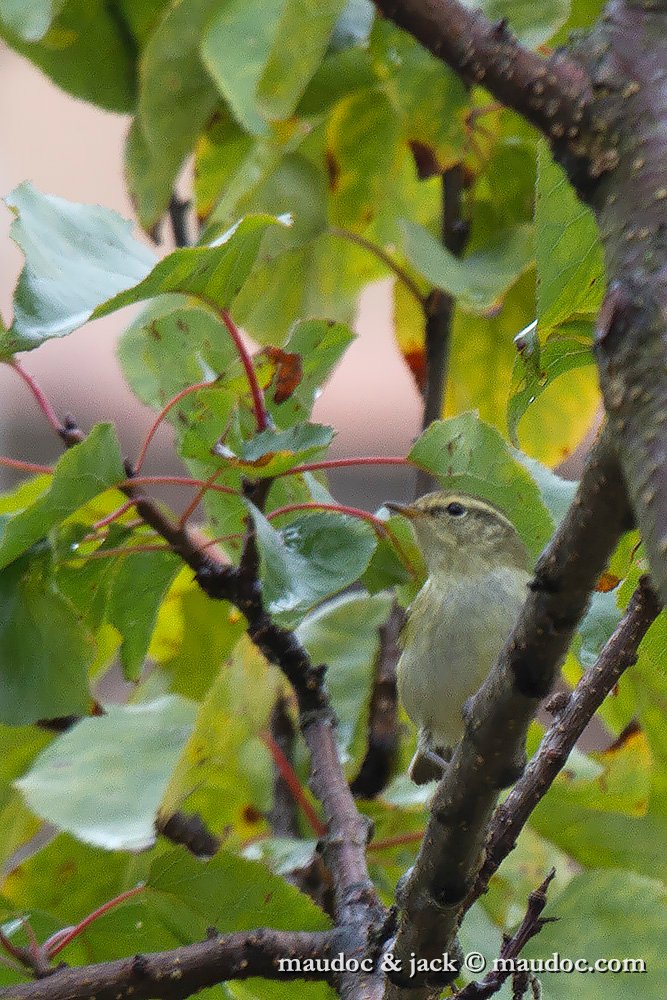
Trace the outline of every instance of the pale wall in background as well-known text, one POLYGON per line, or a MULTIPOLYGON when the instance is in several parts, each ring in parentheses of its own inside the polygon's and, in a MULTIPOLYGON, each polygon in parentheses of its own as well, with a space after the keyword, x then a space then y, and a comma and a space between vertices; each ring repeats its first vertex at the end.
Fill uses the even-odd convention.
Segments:
MULTIPOLYGON (((41 190, 75 201, 99 203, 131 218, 133 212, 124 186, 122 156, 128 118, 102 111, 68 96, 28 63, 9 50, 0 49, 0 116, 3 138, 0 154, 0 194, 4 196, 23 180, 30 180, 41 190)), ((417 391, 397 351, 392 334, 389 286, 386 282, 370 287, 362 298, 356 325, 358 337, 316 405, 315 418, 338 429, 333 454, 405 454, 419 429, 420 409, 417 391)), ((124 382, 114 354, 115 342, 127 322, 127 312, 94 322, 63 340, 52 341, 23 359, 28 370, 38 377, 60 414, 72 412, 85 428, 100 420, 114 420, 127 455, 134 455, 150 421, 150 413, 132 396, 124 382)), ((59 447, 21 382, 0 364, 0 449, 2 453, 37 461, 56 459, 59 447)), ((331 482, 340 498, 373 509, 384 499, 406 497, 412 489, 412 476, 399 468, 338 473, 331 482)), ((0 206, 0 307, 6 322, 11 318, 12 291, 23 259, 8 237, 11 214, 4 205, 0 206)), ((155 444, 145 468, 152 473, 173 471, 176 466, 166 429, 155 444)))

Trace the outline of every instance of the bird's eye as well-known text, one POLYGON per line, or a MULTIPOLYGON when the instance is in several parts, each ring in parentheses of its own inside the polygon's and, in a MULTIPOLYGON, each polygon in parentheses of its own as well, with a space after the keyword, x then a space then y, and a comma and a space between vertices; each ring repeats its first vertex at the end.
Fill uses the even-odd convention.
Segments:
POLYGON ((466 512, 466 508, 461 504, 457 502, 452 502, 445 508, 448 514, 454 517, 459 517, 463 516, 466 512))

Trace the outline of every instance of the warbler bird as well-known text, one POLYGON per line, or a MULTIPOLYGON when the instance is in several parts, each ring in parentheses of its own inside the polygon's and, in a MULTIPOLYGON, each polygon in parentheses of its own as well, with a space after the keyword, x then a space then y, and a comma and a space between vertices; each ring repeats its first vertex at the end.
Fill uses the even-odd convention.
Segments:
POLYGON ((527 593, 531 564, 527 549, 510 520, 490 502, 471 495, 438 491, 422 496, 409 506, 388 502, 385 506, 411 520, 427 566, 428 578, 408 610, 408 617, 400 638, 402 652, 398 665, 398 693, 408 715, 418 728, 417 749, 407 773, 417 785, 440 777, 453 748, 463 734, 463 706, 479 688, 494 664, 511 631, 527 593))

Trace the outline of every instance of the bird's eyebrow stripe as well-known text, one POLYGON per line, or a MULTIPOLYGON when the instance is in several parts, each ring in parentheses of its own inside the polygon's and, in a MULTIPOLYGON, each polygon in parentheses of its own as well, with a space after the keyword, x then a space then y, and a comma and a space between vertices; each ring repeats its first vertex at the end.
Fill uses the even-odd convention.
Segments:
POLYGON ((511 522, 502 511, 498 509, 495 505, 487 501, 480 500, 476 498, 460 494, 450 494, 440 500, 431 507, 427 508, 428 513, 445 511, 448 505, 452 503, 459 503, 468 510, 473 510, 490 519, 500 518, 509 528, 516 530, 511 522))

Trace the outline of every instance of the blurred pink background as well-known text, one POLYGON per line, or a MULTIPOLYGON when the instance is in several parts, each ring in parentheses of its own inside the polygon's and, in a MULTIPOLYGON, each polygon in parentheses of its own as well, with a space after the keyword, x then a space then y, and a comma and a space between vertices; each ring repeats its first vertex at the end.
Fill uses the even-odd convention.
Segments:
MULTIPOLYGON (((40 190, 75 201, 98 203, 132 218, 133 212, 123 181, 123 144, 130 119, 103 111, 69 97, 26 61, 4 47, 0 51, 0 118, 3 124, 3 145, 0 154, 0 194, 2 198, 23 180, 31 180, 40 190)), ((359 335, 315 406, 314 418, 338 429, 331 455, 405 454, 420 428, 420 403, 416 388, 396 349, 392 331, 388 281, 369 286, 361 300, 355 327, 359 335)), ((89 324, 65 339, 48 342, 38 350, 21 356, 24 366, 37 377, 59 414, 73 413, 84 429, 101 419, 115 422, 126 454, 134 457, 152 418, 149 412, 135 399, 124 382, 114 353, 116 340, 128 322, 128 311, 89 324)), ((58 443, 22 382, 5 366, 0 365, 0 453, 37 462, 54 461, 60 453, 58 443)), ((386 499, 404 499, 414 492, 414 475, 406 469, 385 467, 335 471, 330 483, 338 499, 373 510, 386 499)), ((10 321, 13 290, 23 258, 8 236, 12 213, 0 203, 0 307, 5 323, 10 321)), ((146 474, 170 473, 179 467, 170 446, 169 429, 163 426, 144 467, 146 474)), ((0 487, 6 487, 18 478, 8 470, 0 468, 0 487)), ((181 493, 168 495, 175 507, 188 500, 181 493)))

